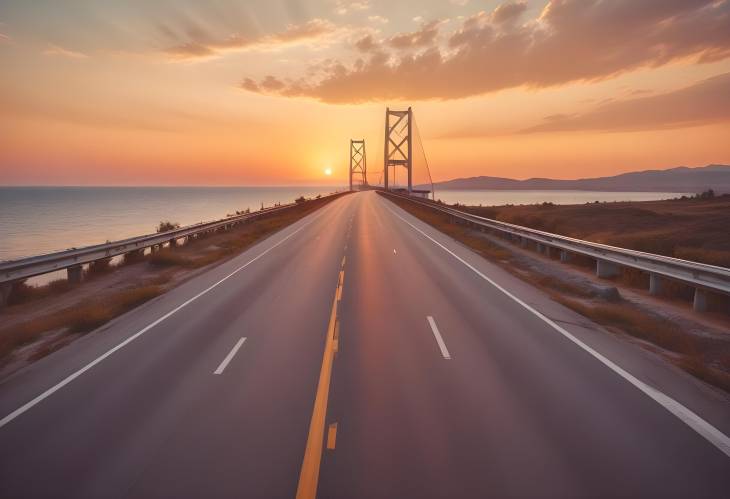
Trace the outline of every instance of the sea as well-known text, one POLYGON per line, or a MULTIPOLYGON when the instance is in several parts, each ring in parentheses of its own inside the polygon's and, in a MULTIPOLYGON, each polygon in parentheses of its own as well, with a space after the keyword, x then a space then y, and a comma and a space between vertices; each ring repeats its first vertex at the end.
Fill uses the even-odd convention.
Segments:
MULTIPOLYGON (((255 210, 278 203, 288 203, 300 196, 308 197, 335 192, 337 188, 330 186, 284 187, 0 187, 0 260, 10 260, 152 233, 161 221, 170 221, 183 225, 220 219, 239 210, 255 210)), ((530 204, 549 202, 557 204, 572 204, 599 201, 644 201, 680 197, 683 193, 555 191, 444 191, 436 192, 436 198, 451 204, 455 203, 479 205, 530 204)))
POLYGON ((183 225, 216 220, 246 209, 253 211, 279 203, 290 203, 300 196, 308 197, 335 192, 338 188, 330 186, 295 186, 291 187, 0 187, 0 260, 10 260, 154 233, 160 221, 169 221, 183 225))

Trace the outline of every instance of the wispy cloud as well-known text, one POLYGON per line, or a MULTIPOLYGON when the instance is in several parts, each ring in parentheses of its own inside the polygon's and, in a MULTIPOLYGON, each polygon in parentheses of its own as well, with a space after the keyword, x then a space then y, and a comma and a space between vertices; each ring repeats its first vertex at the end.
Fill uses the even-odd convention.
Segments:
POLYGON ((622 131, 656 129, 681 128, 730 121, 730 73, 725 73, 702 81, 694 85, 674 91, 662 94, 605 103, 586 113, 574 115, 555 115, 546 117, 544 123, 525 129, 522 133, 554 132, 561 131, 622 131))
POLYGON ((220 39, 216 39, 201 30, 188 32, 189 40, 164 49, 164 53, 175 60, 191 60, 216 56, 226 52, 250 50, 264 50, 314 42, 336 33, 339 29, 332 23, 323 19, 316 18, 301 24, 290 24, 282 31, 277 33, 255 36, 234 34, 220 39))
POLYGON ((389 38, 384 42, 392 48, 401 50, 405 49, 420 48, 434 45, 439 32, 439 28, 443 21, 437 20, 423 23, 420 29, 412 32, 400 33, 389 38))
POLYGON ((389 20, 385 17, 380 15, 370 15, 372 16, 368 16, 368 20, 374 23, 384 24, 388 24, 389 20))
POLYGON ((262 92, 294 97, 305 96, 332 103, 345 103, 390 100, 452 99, 478 95, 518 86, 547 87, 578 81, 594 81, 608 78, 644 67, 657 67, 682 59, 698 62, 712 62, 730 57, 730 0, 659 0, 639 2, 632 0, 549 0, 536 18, 525 20, 526 2, 509 0, 490 12, 481 12, 462 21, 458 29, 448 34, 445 43, 439 43, 441 25, 423 25, 421 32, 405 33, 371 41, 377 47, 366 60, 361 57, 350 63, 337 62, 296 79, 283 81, 272 92, 262 85, 244 87, 262 92), (414 51, 401 51, 402 47, 418 48, 414 51))
POLYGON ((369 10, 371 6, 369 0, 353 1, 346 1, 340 0, 336 3, 335 12, 340 15, 345 15, 351 12, 355 12, 369 10))
POLYGON ((58 45, 50 44, 43 52, 43 54, 51 56, 58 56, 73 59, 85 59, 89 57, 87 54, 77 51, 72 50, 62 47, 58 45))

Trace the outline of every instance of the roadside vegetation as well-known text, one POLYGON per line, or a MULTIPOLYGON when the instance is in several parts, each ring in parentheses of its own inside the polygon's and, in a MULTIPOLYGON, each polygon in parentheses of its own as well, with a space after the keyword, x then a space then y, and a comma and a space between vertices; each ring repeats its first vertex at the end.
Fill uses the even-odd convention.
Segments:
MULTIPOLYGON (((293 223, 330 202, 332 198, 317 198, 307 202, 299 202, 292 208, 272 213, 245 224, 234 226, 231 230, 214 232, 202 235, 176 247, 169 247, 146 253, 136 252, 126 255, 114 266, 109 258, 87 266, 82 283, 73 284, 61 278, 41 286, 32 286, 20 281, 12 287, 7 307, 0 309, 0 376, 9 374, 8 365, 18 368, 30 361, 40 358, 60 348, 79 336, 92 331, 118 316, 165 292, 206 267, 226 261, 262 239, 293 223)), ((158 232, 173 230, 178 224, 163 221, 157 228, 158 232)))
POLYGON ((458 206, 460 210, 501 221, 600 243, 730 268, 730 195, 715 196, 711 190, 693 197, 686 197, 664 201, 593 203, 578 205, 555 205, 551 203, 532 205, 484 207, 476 206, 458 206))
MULTIPOLYGON (((707 335, 687 330, 663 316, 621 299, 619 294, 600 293, 601 288, 583 286, 540 271, 539 267, 529 265, 510 248, 510 243, 497 244, 485 236, 462 225, 452 223, 448 215, 400 199, 388 198, 405 210, 444 233, 466 245, 519 278, 545 290, 556 301, 614 333, 628 335, 696 377, 730 393, 730 336, 707 335)), ((686 244, 690 236, 672 228, 672 224, 687 217, 696 220, 703 213, 711 215, 715 221, 726 220, 726 225, 719 227, 705 227, 704 232, 720 248, 725 248, 725 238, 730 237, 730 195, 728 199, 706 198, 660 202, 635 203, 648 208, 630 207, 616 208, 620 203, 572 206, 469 207, 459 206, 461 210, 491 218, 585 239, 587 234, 612 234, 617 239, 598 241, 619 246, 615 240, 640 240, 641 234, 631 235, 631 227, 641 226, 653 228, 647 237, 673 237, 675 242, 681 240, 686 244), (675 213, 669 219, 660 223, 654 220, 655 213, 667 210, 667 206, 674 206, 675 213), (617 214, 617 210, 627 219, 626 230, 619 234, 619 228, 624 226, 617 214), (679 210, 680 203, 691 203, 688 210, 679 210), (626 211, 639 214, 639 219, 634 221, 626 211), (562 220, 574 216, 577 220, 562 220)), ((627 269, 615 281, 630 286, 648 287, 648 278, 639 272, 627 269)), ((692 290, 680 284, 667 282, 665 292, 670 298, 688 294, 692 290)), ((594 270, 595 263, 592 259, 576 256, 570 264, 594 270)), ((721 254, 730 256, 730 241, 725 249, 717 249, 721 254)), ((664 242, 664 248, 677 248, 673 244, 664 242)), ((723 307, 728 304, 716 297, 723 307)))
POLYGON ((180 224, 175 222, 165 221, 161 221, 158 225, 156 229, 157 234, 158 233, 162 233, 171 231, 180 228, 180 224))

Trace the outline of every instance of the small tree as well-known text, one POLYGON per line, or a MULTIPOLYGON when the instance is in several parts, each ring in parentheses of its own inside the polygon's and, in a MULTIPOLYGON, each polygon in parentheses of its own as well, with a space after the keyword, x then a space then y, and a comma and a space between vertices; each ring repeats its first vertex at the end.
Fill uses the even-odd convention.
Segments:
POLYGON ((168 221, 161 221, 156 229, 157 233, 161 233, 171 231, 179 228, 181 224, 168 221))
POLYGON ((295 199, 295 203, 300 204, 298 203, 303 203, 305 200, 306 199, 302 196, 299 197, 295 199))

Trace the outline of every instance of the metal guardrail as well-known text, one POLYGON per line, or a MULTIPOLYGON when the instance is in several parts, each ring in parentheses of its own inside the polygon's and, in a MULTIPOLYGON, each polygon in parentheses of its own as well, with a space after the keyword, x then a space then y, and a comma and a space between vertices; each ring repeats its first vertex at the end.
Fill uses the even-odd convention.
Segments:
POLYGON ((555 248, 561 251, 561 259, 566 260, 569 254, 579 254, 596 259, 598 276, 608 276, 617 274, 617 267, 628 267, 644 271, 650 275, 650 288, 658 293, 660 287, 658 277, 666 278, 682 282, 695 287, 695 309, 704 309, 706 305, 704 296, 698 296, 698 292, 709 291, 730 295, 730 269, 696 262, 597 243, 555 234, 495 220, 467 213, 438 203, 389 192, 379 191, 380 194, 400 198, 447 214, 478 228, 495 230, 549 248, 555 248))
MULTIPOLYGON (((80 248, 74 248, 57 252, 8 261, 0 261, 0 285, 60 270, 67 269, 100 260, 137 251, 142 251, 147 248, 157 246, 190 236, 248 222, 264 216, 294 207, 298 203, 293 203, 269 208, 259 211, 209 222, 199 223, 160 233, 151 234, 80 248)), ((345 193, 335 193, 320 197, 320 199, 339 196, 345 193)))

